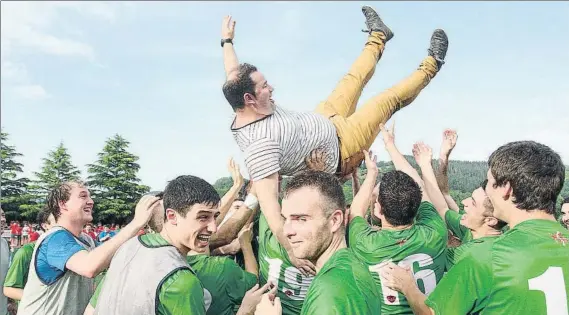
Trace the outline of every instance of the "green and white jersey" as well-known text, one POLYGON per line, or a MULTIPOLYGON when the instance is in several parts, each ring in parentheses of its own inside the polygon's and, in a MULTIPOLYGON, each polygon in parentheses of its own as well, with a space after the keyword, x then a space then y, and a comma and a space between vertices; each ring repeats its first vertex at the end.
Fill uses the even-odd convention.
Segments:
POLYGON ((486 315, 497 314, 520 315, 524 314, 569 315, 569 232, 557 222, 546 220, 530 220, 520 223, 492 242, 486 242, 472 248, 446 275, 425 303, 434 310, 436 314, 482 314, 486 315))
POLYGON ((236 262, 226 257, 211 257, 203 254, 187 256, 187 261, 190 266, 194 270, 204 289, 205 306, 207 315, 231 315, 235 314, 234 309, 236 305, 240 305, 245 293, 257 283, 257 277, 238 266, 236 262))
POLYGON ((383 314, 413 314, 408 302, 403 294, 382 285, 379 275, 379 271, 383 264, 388 261, 398 264, 411 266, 418 286, 424 294, 429 295, 434 289, 437 283, 442 279, 446 265, 446 254, 448 233, 445 223, 431 203, 425 201, 420 205, 414 224, 410 228, 402 230, 373 230, 362 217, 356 217, 349 223, 348 238, 349 246, 360 260, 366 264, 371 272, 381 296, 383 314))
POLYGON ((269 281, 278 286, 277 295, 281 300, 282 307, 284 315, 296 315, 301 313, 302 306, 309 288, 314 277, 304 277, 300 272, 290 261, 286 250, 281 246, 276 237, 271 231, 264 216, 261 215, 259 221, 259 250, 258 252, 260 273, 259 278, 260 286, 264 285, 269 281))
POLYGON ((302 309, 302 315, 379 315, 382 313, 381 307, 381 298, 370 272, 365 264, 356 258, 352 250, 345 248, 339 250, 332 255, 317 274, 312 282, 302 309))

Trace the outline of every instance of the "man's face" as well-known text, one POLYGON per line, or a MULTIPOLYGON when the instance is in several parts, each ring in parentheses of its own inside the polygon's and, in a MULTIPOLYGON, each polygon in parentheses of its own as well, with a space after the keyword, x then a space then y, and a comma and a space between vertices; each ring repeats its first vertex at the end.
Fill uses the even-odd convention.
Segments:
POLYGON ((171 225, 173 225, 174 234, 178 242, 189 250, 193 250, 199 253, 204 253, 209 246, 209 239, 217 230, 216 219, 220 214, 218 205, 213 206, 202 204, 195 204, 190 208, 185 217, 170 209, 167 209, 167 219, 171 225))
POLYGON ((86 228, 86 232, 88 233, 92 231, 92 226, 91 225, 87 225, 86 228))
POLYGON ((260 72, 256 71, 256 72, 251 73, 251 78, 255 84, 255 95, 250 95, 251 99, 246 101, 251 103, 250 104, 254 106, 256 112, 263 115, 269 115, 273 113, 275 109, 275 104, 272 97, 273 88, 268 83, 264 76, 260 72))
POLYGON ((108 226, 104 226, 104 232, 109 232, 110 228, 108 226))
POLYGON ((316 261, 329 246, 332 240, 332 232, 330 228, 329 219, 325 217, 320 194, 316 189, 308 187, 304 187, 290 193, 282 202, 282 215, 285 219, 284 228, 284 232, 290 243, 294 254, 298 258, 303 259, 307 259, 311 261, 316 261))
POLYGON ((487 197, 485 192, 483 188, 479 188, 474 191, 470 197, 462 201, 464 208, 465 213, 461 219, 460 224, 472 230, 475 230, 483 226, 485 219, 484 213, 486 209, 485 204, 487 202, 487 197))
POLYGON ((561 212, 561 221, 563 225, 567 228, 569 228, 569 203, 566 203, 562 205, 561 212))
POLYGON ((70 196, 68 201, 64 203, 60 202, 61 215, 68 217, 70 221, 77 222, 81 222, 83 225, 93 220, 92 213, 94 203, 87 188, 73 184, 72 188, 70 192, 70 196))

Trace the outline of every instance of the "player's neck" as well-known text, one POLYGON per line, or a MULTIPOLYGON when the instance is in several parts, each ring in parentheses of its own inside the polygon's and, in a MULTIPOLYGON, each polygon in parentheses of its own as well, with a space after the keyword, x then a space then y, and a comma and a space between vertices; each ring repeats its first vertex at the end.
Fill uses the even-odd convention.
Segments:
POLYGON ((502 234, 502 232, 493 228, 483 225, 483 226, 475 230, 471 230, 473 239, 478 239, 484 237, 493 236, 497 236, 502 234))
POLYGON ((83 228, 83 224, 71 221, 66 218, 62 217, 61 216, 55 224, 64 228, 73 234, 74 236, 79 237, 81 233, 83 228))
POLYGON ((232 128, 240 128, 244 126, 252 123, 265 117, 266 117, 266 115, 262 115, 255 112, 244 112, 244 111, 236 114, 234 122, 232 128))
POLYGON ((339 234, 335 234, 337 235, 334 235, 333 239, 330 245, 320 256, 315 263, 316 268, 316 272, 317 274, 320 270, 335 252, 343 248, 347 247, 345 239, 345 238, 342 233, 342 237, 341 238, 339 234))
POLYGON ((544 220, 556 221, 554 216, 545 212, 541 210, 533 210, 531 211, 521 210, 517 209, 511 211, 508 219, 507 217, 504 221, 508 223, 509 227, 512 228, 521 223, 526 221, 539 219, 544 220))
POLYGON ((171 237, 166 224, 160 233, 160 234, 169 244, 173 246, 180 252, 183 257, 187 256, 190 249, 189 249, 171 237))
POLYGON ((408 229, 413 226, 412 225, 412 224, 398 226, 392 225, 384 219, 382 221, 382 230, 389 230, 396 231, 408 229))

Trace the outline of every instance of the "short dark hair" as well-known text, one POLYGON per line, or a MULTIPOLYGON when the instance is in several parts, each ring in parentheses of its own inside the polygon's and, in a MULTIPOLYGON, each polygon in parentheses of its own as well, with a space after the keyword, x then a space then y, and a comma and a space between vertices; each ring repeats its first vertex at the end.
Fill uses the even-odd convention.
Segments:
POLYGON ((559 155, 547 146, 533 141, 518 141, 505 144, 492 153, 488 161, 491 173, 495 179, 494 188, 510 183, 512 189, 513 201, 518 209, 529 211, 538 209, 550 214, 555 214, 556 202, 565 180, 565 168, 559 155))
POLYGON ((39 212, 36 219, 37 223, 41 229, 41 230, 45 232, 43 225, 44 224, 48 223, 49 219, 49 216, 52 214, 47 207, 45 207, 39 211, 39 212))
POLYGON ((569 197, 567 197, 563 200, 562 205, 565 204, 569 203, 569 197))
POLYGON ((169 182, 164 191, 163 198, 164 210, 171 209, 185 217, 187 213, 194 204, 203 204, 213 206, 218 205, 220 201, 219 195, 212 185, 206 181, 198 177, 190 175, 182 175, 169 182))
POLYGON ((85 183, 81 181, 66 181, 68 182, 63 182, 57 185, 48 193, 46 209, 53 215, 56 222, 61 215, 61 210, 59 207, 59 202, 66 202, 69 200, 71 191, 74 186, 81 187, 86 187, 85 183))
POLYGON ((226 81, 223 86, 222 90, 227 100, 233 109, 235 111, 244 108, 245 104, 244 99, 244 95, 248 93, 256 96, 255 89, 255 82, 252 80, 251 75, 254 72, 258 71, 256 67, 248 63, 244 63, 240 64, 236 70, 236 77, 226 81))
POLYGON ((325 198, 326 204, 322 205, 326 217, 328 217, 336 210, 340 210, 345 213, 346 204, 343 189, 338 179, 334 175, 318 171, 307 171, 293 177, 287 184, 284 190, 284 199, 291 193, 305 187, 314 188, 318 190, 321 195, 325 198))
POLYGON ((381 180, 380 188, 378 197, 378 201, 381 206, 382 213, 388 223, 397 226, 407 225, 412 223, 416 215, 422 199, 422 194, 421 189, 418 183, 414 181, 411 177, 402 171, 395 170, 384 174, 381 180))

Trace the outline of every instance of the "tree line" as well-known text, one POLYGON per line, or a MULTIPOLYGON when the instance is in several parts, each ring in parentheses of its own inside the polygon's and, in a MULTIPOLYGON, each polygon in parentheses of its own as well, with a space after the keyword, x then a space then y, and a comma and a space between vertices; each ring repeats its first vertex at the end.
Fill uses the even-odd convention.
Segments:
MULTIPOLYGON (((42 159, 42 167, 29 178, 23 177, 23 164, 18 161, 23 155, 13 145, 9 145, 9 134, 1 130, 0 134, 1 156, 1 193, 0 201, 8 222, 12 220, 24 220, 35 221, 37 214, 45 204, 48 191, 61 182, 81 179, 81 171, 72 163, 71 156, 62 142, 42 159)), ((90 189, 95 204, 93 213, 95 222, 123 224, 130 219, 139 198, 150 190, 137 176, 140 166, 137 162, 140 158, 128 151, 130 142, 116 133, 113 137, 107 139, 103 148, 98 154, 98 159, 87 166, 86 182, 90 189)), ((461 201, 469 197, 485 178, 488 167, 486 162, 478 161, 464 161, 450 160, 448 169, 450 193, 462 209, 461 201)), ((221 177, 213 185, 221 196, 227 192, 233 183, 231 177, 221 177)), ((560 206, 562 198, 569 197, 569 166, 566 171, 566 180, 558 201, 560 206)), ((380 176, 394 169, 392 162, 378 161, 380 176)), ((353 198, 351 181, 347 181, 343 187, 348 204, 353 198)), ((359 168, 358 175, 360 182, 365 176, 366 172, 365 168, 359 168)), ((420 172, 413 156, 406 156, 407 160, 420 172)), ((434 167, 438 166, 438 160, 433 160, 434 167)), ((286 186, 286 177, 282 186, 286 186)))
MULTIPOLYGON (((2 130, 0 134, 1 174, 1 193, 0 203, 6 214, 6 221, 23 220, 34 221, 38 213, 45 204, 48 192, 59 183, 72 180, 81 180, 81 172, 73 163, 66 147, 61 143, 43 158, 41 168, 33 174, 33 178, 22 177, 23 164, 18 161, 23 155, 13 145, 9 145, 9 134, 2 130)), ((140 166, 137 162, 140 158, 128 151, 129 142, 121 136, 117 134, 107 139, 96 161, 87 165, 87 176, 85 181, 89 187, 95 204, 93 213, 95 222, 114 223, 121 224, 126 222, 131 216, 138 200, 141 196, 149 191, 150 187, 141 184, 141 180, 137 176, 140 166)))

